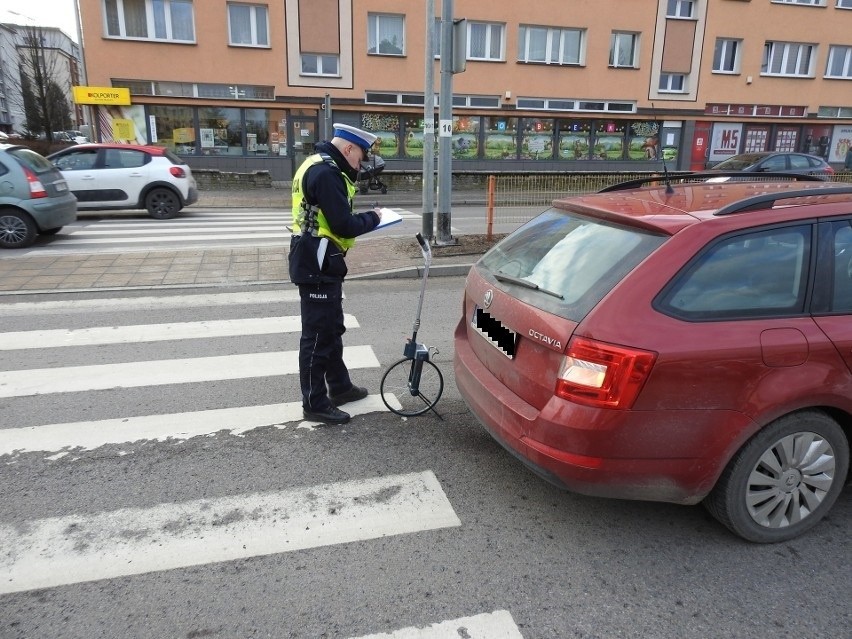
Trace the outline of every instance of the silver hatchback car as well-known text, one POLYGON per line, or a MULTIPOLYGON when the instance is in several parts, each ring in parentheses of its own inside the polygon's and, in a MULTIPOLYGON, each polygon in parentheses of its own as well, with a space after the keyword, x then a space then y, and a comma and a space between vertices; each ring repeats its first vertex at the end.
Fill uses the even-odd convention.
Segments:
POLYGON ((63 226, 76 220, 77 212, 77 201, 60 172, 43 156, 25 146, 0 144, 0 248, 26 248, 34 242, 38 234, 51 235, 57 233, 63 226))

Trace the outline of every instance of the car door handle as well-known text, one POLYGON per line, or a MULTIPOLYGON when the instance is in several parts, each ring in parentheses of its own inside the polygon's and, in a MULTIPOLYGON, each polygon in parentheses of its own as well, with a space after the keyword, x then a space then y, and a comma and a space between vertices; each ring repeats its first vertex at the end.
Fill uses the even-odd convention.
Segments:
POLYGON ((129 173, 129 177, 142 177, 142 174, 138 173, 139 172, 129 173))
POLYGON ((88 174, 81 176, 81 179, 84 180, 94 180, 95 178, 95 176, 91 174, 88 174))

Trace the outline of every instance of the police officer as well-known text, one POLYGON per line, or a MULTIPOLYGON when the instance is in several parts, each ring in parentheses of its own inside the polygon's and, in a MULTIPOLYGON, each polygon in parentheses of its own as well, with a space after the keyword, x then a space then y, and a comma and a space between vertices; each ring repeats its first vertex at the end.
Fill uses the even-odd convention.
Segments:
POLYGON ((373 134, 351 126, 334 123, 333 139, 316 145, 314 154, 304 161, 293 177, 292 200, 294 223, 289 255, 289 277, 300 290, 302 330, 300 342, 299 365, 303 412, 306 419, 332 424, 342 424, 349 421, 350 415, 337 407, 367 397, 367 389, 353 385, 343 358, 342 336, 345 331, 342 306, 342 284, 347 272, 344 256, 354 243, 354 238, 372 230, 379 224, 382 215, 377 210, 356 214, 352 210, 358 172, 376 138, 373 134))

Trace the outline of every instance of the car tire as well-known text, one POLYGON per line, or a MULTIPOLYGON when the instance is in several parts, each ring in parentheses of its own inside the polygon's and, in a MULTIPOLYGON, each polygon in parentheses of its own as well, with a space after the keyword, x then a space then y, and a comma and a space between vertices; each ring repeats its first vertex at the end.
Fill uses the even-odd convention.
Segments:
POLYGON ((752 542, 773 543, 792 539, 816 525, 831 508, 843 487, 849 468, 849 444, 841 426, 821 411, 804 411, 785 416, 770 424, 750 439, 733 457, 704 503, 710 513, 734 533, 752 542))
POLYGON ((156 219, 170 219, 176 217, 182 207, 179 196, 173 191, 167 188, 153 188, 145 197, 145 206, 150 216, 156 219))
POLYGON ((7 248, 26 248, 33 244, 36 238, 38 233, 36 225, 30 216, 25 212, 14 209, 5 209, 0 211, 0 247, 7 248))
POLYGON ((40 230, 40 234, 45 235, 54 235, 58 233, 63 227, 54 227, 56 228, 44 229, 40 230))

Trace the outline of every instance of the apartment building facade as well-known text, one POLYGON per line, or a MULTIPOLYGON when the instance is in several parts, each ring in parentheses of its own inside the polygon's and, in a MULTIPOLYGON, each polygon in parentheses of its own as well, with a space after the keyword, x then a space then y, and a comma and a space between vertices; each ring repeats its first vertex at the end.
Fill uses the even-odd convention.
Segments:
MULTIPOLYGON (((466 71, 453 76, 452 145, 454 168, 490 171, 651 170, 666 158, 669 168, 699 169, 739 152, 755 150, 798 150, 818 154, 841 166, 852 143, 852 0, 540 0, 534 2, 454 0, 454 19, 466 18, 466 71)), ((97 107, 98 140, 122 139, 166 145, 196 167, 238 171, 269 170, 275 179, 287 179, 334 120, 366 128, 379 136, 376 149, 390 170, 422 168, 427 36, 440 33, 427 16, 426 3, 388 0, 78 0, 89 86, 129 88, 131 105, 97 107)), ((440 43, 436 37, 435 94, 439 93, 440 43)), ((441 0, 435 0, 435 19, 440 21, 441 0)))

